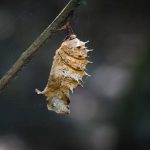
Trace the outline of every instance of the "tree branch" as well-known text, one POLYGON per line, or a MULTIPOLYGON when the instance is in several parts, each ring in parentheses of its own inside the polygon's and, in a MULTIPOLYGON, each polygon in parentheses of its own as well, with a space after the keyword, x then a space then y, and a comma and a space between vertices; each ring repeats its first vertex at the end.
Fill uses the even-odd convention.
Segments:
POLYGON ((1 78, 0 83, 0 91, 2 91, 10 82, 25 65, 31 58, 39 49, 45 42, 48 38, 50 38, 55 31, 62 26, 63 26, 64 22, 71 16, 75 9, 79 4, 80 0, 70 0, 70 1, 60 13, 53 21, 39 36, 29 47, 29 48, 24 51, 18 59, 12 66, 5 75, 1 78))

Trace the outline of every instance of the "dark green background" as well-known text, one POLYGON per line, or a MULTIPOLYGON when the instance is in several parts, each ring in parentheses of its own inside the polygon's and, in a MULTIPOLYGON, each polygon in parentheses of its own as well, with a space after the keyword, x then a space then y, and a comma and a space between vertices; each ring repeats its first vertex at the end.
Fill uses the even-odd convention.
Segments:
MULTIPOLYGON (((58 33, 44 45, 31 61, 19 74, 0 96, 0 149, 17 150, 60 150, 65 149, 78 150, 82 149, 91 150, 128 150, 132 149, 141 150, 148 150, 150 146, 150 54, 149 33, 150 35, 150 11, 148 1, 134 0, 89 0, 81 2, 82 4, 75 13, 72 22, 73 30, 81 40, 85 41, 89 40, 89 48, 94 49, 89 59, 94 62, 88 68, 88 72, 93 76, 85 79, 84 88, 79 87, 71 96, 71 115, 59 115, 47 110, 45 98, 36 94, 33 89, 38 88, 42 90, 45 86, 48 78, 51 65, 55 51, 60 45, 66 34, 64 31, 58 33)), ((18 0, 10 1, 6 0, 0 2, 0 78, 6 72, 20 55, 48 25, 52 21, 65 5, 69 1, 65 0, 18 0)))

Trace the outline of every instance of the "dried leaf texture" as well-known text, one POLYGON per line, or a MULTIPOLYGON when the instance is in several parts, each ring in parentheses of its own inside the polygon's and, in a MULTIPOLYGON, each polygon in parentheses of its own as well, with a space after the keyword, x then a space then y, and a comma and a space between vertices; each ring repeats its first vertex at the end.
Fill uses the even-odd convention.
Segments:
POLYGON ((37 94, 44 94, 47 98, 47 106, 49 110, 52 110, 58 113, 70 113, 69 106, 70 101, 69 96, 69 92, 74 90, 78 85, 81 85, 81 83, 83 76, 88 75, 85 71, 87 64, 91 62, 86 59, 89 51, 85 45, 88 42, 83 42, 81 41, 73 34, 64 41, 56 52, 51 70, 49 79, 47 84, 45 88, 42 92, 36 89, 37 94))

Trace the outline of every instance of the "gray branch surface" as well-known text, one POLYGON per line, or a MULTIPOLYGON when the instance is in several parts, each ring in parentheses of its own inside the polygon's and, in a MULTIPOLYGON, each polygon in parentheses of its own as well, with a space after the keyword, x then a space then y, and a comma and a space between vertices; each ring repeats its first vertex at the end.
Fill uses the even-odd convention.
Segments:
POLYGON ((12 66, 5 75, 1 78, 0 83, 0 91, 2 91, 10 82, 24 66, 28 63, 31 58, 47 40, 47 39, 52 37, 53 33, 62 26, 63 26, 63 24, 73 12, 78 5, 79 7, 79 4, 80 0, 70 0, 69 2, 60 13, 53 21, 37 38, 29 47, 29 48, 25 50, 12 66))

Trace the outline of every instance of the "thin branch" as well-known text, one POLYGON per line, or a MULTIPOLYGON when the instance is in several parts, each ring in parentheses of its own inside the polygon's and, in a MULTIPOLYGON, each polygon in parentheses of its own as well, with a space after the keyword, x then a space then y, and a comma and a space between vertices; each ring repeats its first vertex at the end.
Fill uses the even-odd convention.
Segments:
POLYGON ((29 47, 29 48, 24 51, 18 59, 12 66, 5 75, 1 78, 0 83, 0 91, 2 91, 10 82, 25 65, 31 58, 47 40, 47 39, 51 37, 54 32, 62 26, 63 26, 64 22, 71 16, 77 6, 79 6, 79 4, 80 0, 70 0, 70 1, 60 13, 54 20, 39 36, 29 47))

